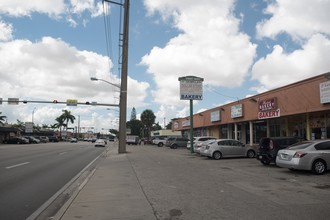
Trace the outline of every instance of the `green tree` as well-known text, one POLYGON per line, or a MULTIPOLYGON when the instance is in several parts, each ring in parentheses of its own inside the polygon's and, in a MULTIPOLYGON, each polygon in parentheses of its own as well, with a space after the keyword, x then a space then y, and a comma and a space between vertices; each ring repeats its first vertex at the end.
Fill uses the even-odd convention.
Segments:
POLYGON ((154 131, 161 130, 162 128, 159 124, 158 122, 152 126, 151 130, 154 131))
MULTIPOLYGON (((0 115, 0 125, 3 126, 5 121, 6 121, 6 119, 7 117, 3 115, 0 115)), ((0 112, 0 114, 1 114, 1 113, 0 112)))
POLYGON ((119 131, 115 129, 109 129, 109 131, 112 135, 113 133, 118 139, 119 137, 119 131))
POLYGON ((62 117, 64 119, 65 123, 66 130, 68 129, 68 125, 70 121, 73 125, 75 118, 75 116, 71 114, 71 112, 67 110, 62 110, 63 113, 62 114, 60 117, 62 117))
POLYGON ((155 122, 156 116, 154 114, 152 110, 148 109, 147 109, 143 111, 141 115, 141 121, 145 127, 146 129, 145 133, 146 137, 150 138, 150 133, 151 129, 155 122))
POLYGON ((126 127, 131 129, 131 135, 136 135, 141 136, 141 131, 142 131, 144 126, 140 120, 134 119, 132 120, 131 120, 126 123, 126 127))
POLYGON ((16 124, 13 124, 12 127, 17 128, 22 130, 25 129, 25 125, 24 122, 21 121, 17 119, 17 120, 16 124))
POLYGON ((166 125, 166 129, 172 129, 172 121, 167 124, 169 125, 166 125))
POLYGON ((134 106, 131 113, 131 117, 130 120, 136 120, 136 110, 134 106))
POLYGON ((56 121, 56 123, 51 127, 58 128, 60 131, 60 139, 61 137, 62 132, 62 127, 65 127, 65 119, 61 116, 60 116, 55 119, 56 121))

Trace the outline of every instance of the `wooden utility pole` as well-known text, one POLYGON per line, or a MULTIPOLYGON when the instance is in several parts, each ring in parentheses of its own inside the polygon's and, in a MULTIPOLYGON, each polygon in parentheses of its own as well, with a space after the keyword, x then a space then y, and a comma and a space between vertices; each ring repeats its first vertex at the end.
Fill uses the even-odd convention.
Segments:
POLYGON ((120 92, 120 114, 119 135, 119 142, 118 153, 126 153, 126 123, 127 101, 127 87, 128 65, 128 55, 129 23, 129 12, 130 2, 129 0, 125 0, 124 7, 124 16, 123 37, 123 44, 122 65, 121 83, 120 92))

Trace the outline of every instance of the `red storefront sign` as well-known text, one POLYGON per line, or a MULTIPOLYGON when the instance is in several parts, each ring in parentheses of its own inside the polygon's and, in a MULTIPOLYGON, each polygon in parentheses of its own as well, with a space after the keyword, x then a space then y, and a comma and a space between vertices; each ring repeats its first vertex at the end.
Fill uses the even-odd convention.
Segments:
POLYGON ((277 110, 266 111, 262 111, 258 113, 258 119, 264 119, 271 118, 280 117, 280 109, 275 109, 277 110))
POLYGON ((275 97, 273 98, 272 98, 264 100, 259 101, 259 112, 269 111, 272 110, 276 110, 277 108, 277 98, 275 97))

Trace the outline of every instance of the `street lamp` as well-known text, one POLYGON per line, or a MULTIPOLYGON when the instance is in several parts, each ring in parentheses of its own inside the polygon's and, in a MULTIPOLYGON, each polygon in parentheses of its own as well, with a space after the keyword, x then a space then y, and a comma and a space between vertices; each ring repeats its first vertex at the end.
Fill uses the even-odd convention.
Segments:
POLYGON ((119 126, 119 140, 118 153, 126 153, 126 117, 127 103, 126 98, 127 100, 127 83, 123 84, 123 80, 122 83, 123 86, 118 85, 105 80, 94 77, 91 77, 90 80, 95 81, 101 81, 107 83, 120 89, 120 97, 119 106, 120 112, 119 121, 120 119, 119 126))
POLYGON ((32 125, 34 122, 34 113, 36 109, 36 108, 35 106, 32 112, 32 125))
POLYGON ((95 81, 102 81, 109 84, 114 86, 120 89, 121 88, 120 85, 112 83, 108 81, 94 77, 90 77, 90 80, 95 81))

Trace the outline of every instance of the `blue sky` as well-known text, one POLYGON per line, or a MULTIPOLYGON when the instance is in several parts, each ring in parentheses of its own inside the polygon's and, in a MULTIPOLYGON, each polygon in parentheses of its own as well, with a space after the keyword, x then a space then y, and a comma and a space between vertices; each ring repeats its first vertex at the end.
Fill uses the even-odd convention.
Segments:
MULTIPOLYGON (((175 117, 186 117, 189 113, 189 101, 179 100, 179 77, 193 75, 204 78, 204 100, 194 102, 194 113, 198 112, 324 73, 330 70, 329 54, 330 50, 330 0, 198 0, 131 0, 130 17, 128 87, 128 101, 127 116, 129 120, 132 108, 136 108, 138 116, 146 109, 152 109, 156 116, 156 120, 162 126, 175 117)), ((91 101, 113 104, 118 104, 118 93, 114 87, 102 82, 93 82, 89 80, 92 75, 114 83, 119 83, 118 64, 118 43, 119 6, 112 4, 102 5, 102 0, 56 0, 52 1, 30 0, 28 2, 0 0, 0 98, 18 98, 22 100, 57 100, 76 99, 80 102, 91 101), (111 44, 106 44, 104 15, 107 11, 106 20, 111 22, 111 44), (108 54, 107 45, 111 48, 108 54)), ((50 104, 22 104, 15 106, 4 103, 0 106, 0 112, 7 117, 9 124, 18 121, 31 122, 33 112, 35 124, 53 124, 55 118, 61 114, 62 109, 69 109, 80 121, 82 127, 93 127, 98 131, 110 128, 118 128, 118 109, 109 110, 105 107, 82 106, 72 107, 50 104)))

